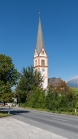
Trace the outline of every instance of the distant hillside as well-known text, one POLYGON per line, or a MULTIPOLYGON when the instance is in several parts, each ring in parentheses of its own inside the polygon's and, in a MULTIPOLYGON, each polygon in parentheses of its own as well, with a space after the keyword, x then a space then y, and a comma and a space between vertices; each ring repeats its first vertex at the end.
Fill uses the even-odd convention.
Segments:
POLYGON ((54 78, 49 78, 48 81, 49 86, 50 85, 57 86, 60 81, 62 81, 62 79, 61 78, 57 78, 53 77, 54 78))
POLYGON ((73 91, 75 95, 78 95, 78 88, 72 88, 73 91))
POLYGON ((67 85, 71 87, 74 87, 78 88, 78 76, 76 76, 70 79, 71 80, 66 81, 67 85))

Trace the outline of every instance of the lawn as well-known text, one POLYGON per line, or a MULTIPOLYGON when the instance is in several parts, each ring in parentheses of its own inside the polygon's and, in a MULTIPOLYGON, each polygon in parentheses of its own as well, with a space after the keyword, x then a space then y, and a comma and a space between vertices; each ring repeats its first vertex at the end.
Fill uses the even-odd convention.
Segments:
POLYGON ((0 111, 0 118, 3 117, 9 116, 12 115, 5 112, 0 111))

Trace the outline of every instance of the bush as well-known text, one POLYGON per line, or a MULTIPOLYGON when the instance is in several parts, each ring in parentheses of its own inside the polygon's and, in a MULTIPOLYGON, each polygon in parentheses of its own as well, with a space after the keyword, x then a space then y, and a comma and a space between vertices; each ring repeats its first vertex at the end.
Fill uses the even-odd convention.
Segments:
POLYGON ((76 110, 73 108, 69 108, 68 107, 67 112, 74 112, 76 110))
POLYGON ((58 106, 63 108, 64 106, 64 108, 68 106, 68 101, 65 95, 61 95, 59 98, 58 102, 58 106))
POLYGON ((78 109, 78 100, 76 103, 76 109, 78 109))
POLYGON ((33 108, 45 108, 45 93, 42 89, 38 88, 37 89, 32 92, 33 93, 28 94, 27 99, 27 106, 29 106, 33 108))
POLYGON ((67 107, 61 107, 57 109, 59 110, 58 111, 62 112, 66 112, 67 111, 67 107))

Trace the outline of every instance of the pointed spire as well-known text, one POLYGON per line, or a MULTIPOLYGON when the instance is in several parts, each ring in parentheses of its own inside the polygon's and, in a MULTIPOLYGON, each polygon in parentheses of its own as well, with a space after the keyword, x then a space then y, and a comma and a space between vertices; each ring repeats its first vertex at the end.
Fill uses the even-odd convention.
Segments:
POLYGON ((37 40, 36 49, 39 55, 42 49, 43 48, 44 48, 43 36, 42 31, 41 23, 40 16, 40 11, 39 14, 39 20, 38 29, 37 40))

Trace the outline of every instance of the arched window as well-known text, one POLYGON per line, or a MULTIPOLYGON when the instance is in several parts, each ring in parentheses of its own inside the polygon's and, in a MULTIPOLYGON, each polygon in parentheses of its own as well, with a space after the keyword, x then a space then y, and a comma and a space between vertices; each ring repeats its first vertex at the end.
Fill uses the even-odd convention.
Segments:
POLYGON ((41 66, 45 66, 45 60, 41 60, 41 66))

